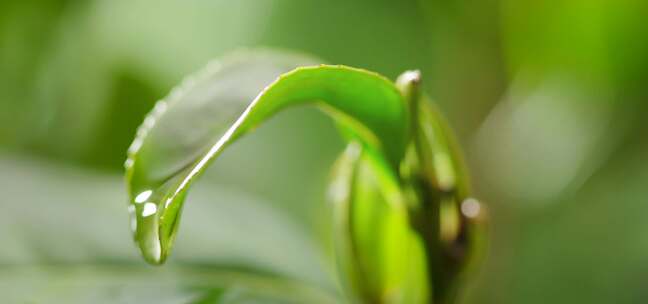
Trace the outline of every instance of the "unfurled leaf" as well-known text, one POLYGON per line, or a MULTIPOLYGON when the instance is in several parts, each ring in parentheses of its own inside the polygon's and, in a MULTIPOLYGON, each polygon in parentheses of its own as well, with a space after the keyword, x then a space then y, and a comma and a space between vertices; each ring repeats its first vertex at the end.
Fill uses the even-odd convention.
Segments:
POLYGON ((145 121, 131 147, 126 165, 129 190, 131 198, 130 210, 136 221, 134 235, 144 256, 150 263, 162 263, 166 258, 172 245, 182 205, 189 186, 214 158, 228 145, 283 108, 300 104, 312 103, 318 105, 337 120, 348 135, 361 141, 373 149, 383 152, 395 169, 402 157, 407 136, 407 112, 401 95, 390 81, 374 73, 342 66, 315 66, 298 68, 277 78, 284 71, 311 62, 306 57, 264 54, 213 64, 204 71, 188 79, 165 99, 159 102, 145 121))

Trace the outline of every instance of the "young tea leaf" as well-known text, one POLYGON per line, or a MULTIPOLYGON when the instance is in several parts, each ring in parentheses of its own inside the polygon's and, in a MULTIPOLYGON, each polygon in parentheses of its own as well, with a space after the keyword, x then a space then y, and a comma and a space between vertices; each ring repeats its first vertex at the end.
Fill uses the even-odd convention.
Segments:
POLYGON ((280 74, 299 65, 312 64, 313 60, 300 56, 271 54, 266 52, 243 60, 233 60, 209 67, 197 76, 191 77, 158 104, 146 119, 130 149, 125 169, 131 202, 129 207, 136 224, 134 228, 135 239, 147 261, 156 264, 164 262, 172 246, 181 210, 188 188, 215 158, 230 144, 282 109, 290 106, 311 103, 318 105, 338 123, 346 136, 358 140, 368 149, 384 155, 393 168, 397 168, 404 153, 408 135, 408 115, 402 96, 393 83, 378 74, 350 67, 323 65, 297 68, 288 73, 280 74))
POLYGON ((244 52, 210 64, 203 70, 187 78, 164 99, 159 101, 138 130, 137 135, 128 152, 128 158, 125 164, 127 184, 130 197, 129 211, 133 220, 134 237, 145 259, 151 263, 162 263, 166 257, 175 232, 176 218, 180 210, 178 203, 172 206, 170 202, 181 202, 184 195, 179 186, 194 169, 200 170, 203 165, 197 166, 203 156, 231 126, 259 92, 280 74, 305 64, 315 64, 316 60, 300 55, 265 51, 261 52, 244 52))

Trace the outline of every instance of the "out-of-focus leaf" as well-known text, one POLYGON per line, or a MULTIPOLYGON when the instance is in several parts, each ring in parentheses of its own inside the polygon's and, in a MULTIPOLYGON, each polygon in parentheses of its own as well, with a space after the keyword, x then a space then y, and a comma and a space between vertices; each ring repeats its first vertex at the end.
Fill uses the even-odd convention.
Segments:
POLYGON ((187 223, 183 232, 182 245, 176 256, 177 263, 165 269, 147 267, 134 252, 131 242, 125 237, 128 233, 125 208, 113 202, 125 199, 120 178, 33 160, 2 157, 0 161, 0 183, 5 197, 13 197, 0 203, 3 211, 0 215, 0 241, 4 246, 0 253, 0 301, 10 303, 36 302, 80 303, 184 303, 205 297, 214 289, 223 289, 223 300, 252 297, 265 297, 277 303, 334 303, 335 293, 315 246, 297 226, 266 203, 242 194, 215 188, 202 187, 194 193, 195 204, 189 213, 193 218, 208 214, 210 219, 187 223), (210 202, 210 198, 216 196, 227 198, 218 202, 210 202), (247 221, 251 216, 255 221, 247 221))
POLYGON ((52 38, 57 30, 69 1, 63 0, 42 0, 40 1, 22 1, 18 2, 4 1, 0 4, 0 105, 2 109, 0 113, 0 142, 3 146, 10 145, 17 145, 23 143, 30 130, 37 124, 42 123, 43 111, 35 99, 35 86, 32 79, 38 78, 41 66, 48 56, 49 48, 54 42, 52 38))
POLYGON ((594 91, 584 83, 568 77, 555 77, 544 80, 540 85, 532 85, 528 79, 520 77, 512 85, 506 99, 496 106, 481 127, 474 140, 475 159, 479 161, 479 169, 492 178, 484 179, 490 193, 498 193, 519 208, 538 207, 550 202, 563 195, 573 193, 601 166, 622 138, 617 131, 623 128, 621 123, 615 123, 614 116, 618 114, 614 106, 606 101, 610 94, 598 89, 594 91), (526 206, 520 203, 527 202, 526 206))
POLYGON ((225 61, 218 66, 213 64, 197 76, 191 77, 165 100, 158 103, 153 111, 146 119, 131 147, 126 165, 131 203, 131 213, 136 218, 135 237, 146 259, 153 263, 162 263, 166 258, 173 242, 183 201, 189 186, 214 158, 230 143, 250 131, 278 111, 289 106, 307 103, 318 104, 341 124, 347 135, 359 140, 369 147, 384 154, 394 169, 403 155, 408 129, 406 109, 400 93, 390 81, 374 73, 341 66, 316 66, 299 68, 272 81, 286 70, 314 62, 302 56, 284 55, 264 52, 256 55, 252 54, 225 61))
POLYGON ((133 265, 96 264, 78 265, 45 265, 17 267, 2 267, 0 277, 0 290, 3 302, 12 303, 48 303, 53 301, 59 303, 218 303, 336 303, 335 297, 297 281, 251 272, 220 270, 202 271, 198 268, 186 267, 172 267, 166 271, 153 273, 150 268, 133 265))

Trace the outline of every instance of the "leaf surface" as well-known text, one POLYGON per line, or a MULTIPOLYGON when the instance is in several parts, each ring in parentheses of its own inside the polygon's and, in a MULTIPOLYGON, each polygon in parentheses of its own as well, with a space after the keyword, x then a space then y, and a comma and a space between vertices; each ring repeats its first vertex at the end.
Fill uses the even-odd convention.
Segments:
POLYGON ((265 52, 247 54, 209 67, 198 75, 190 78, 172 92, 166 99, 159 102, 140 128, 130 149, 126 166, 130 200, 130 211, 135 221, 134 230, 135 238, 146 260, 155 264, 163 263, 172 247, 182 206, 189 187, 214 159, 230 144, 255 128, 280 110, 296 105, 316 104, 339 124, 345 136, 359 141, 368 149, 385 156, 390 165, 395 169, 403 156, 408 134, 408 116, 402 96, 392 82, 375 73, 343 66, 312 65, 315 60, 292 54, 287 55, 265 52))

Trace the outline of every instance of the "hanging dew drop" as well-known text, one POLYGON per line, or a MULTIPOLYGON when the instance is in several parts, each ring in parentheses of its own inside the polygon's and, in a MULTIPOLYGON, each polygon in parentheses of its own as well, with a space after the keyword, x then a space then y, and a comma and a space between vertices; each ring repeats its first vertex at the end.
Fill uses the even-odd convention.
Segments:
POLYGON ((161 264, 165 258, 165 247, 161 240, 159 230, 159 217, 161 212, 160 208, 163 196, 158 193, 165 193, 159 189, 150 189, 138 192, 133 196, 128 207, 129 213, 131 217, 130 225, 133 232, 134 238, 145 260, 152 264, 161 264))

